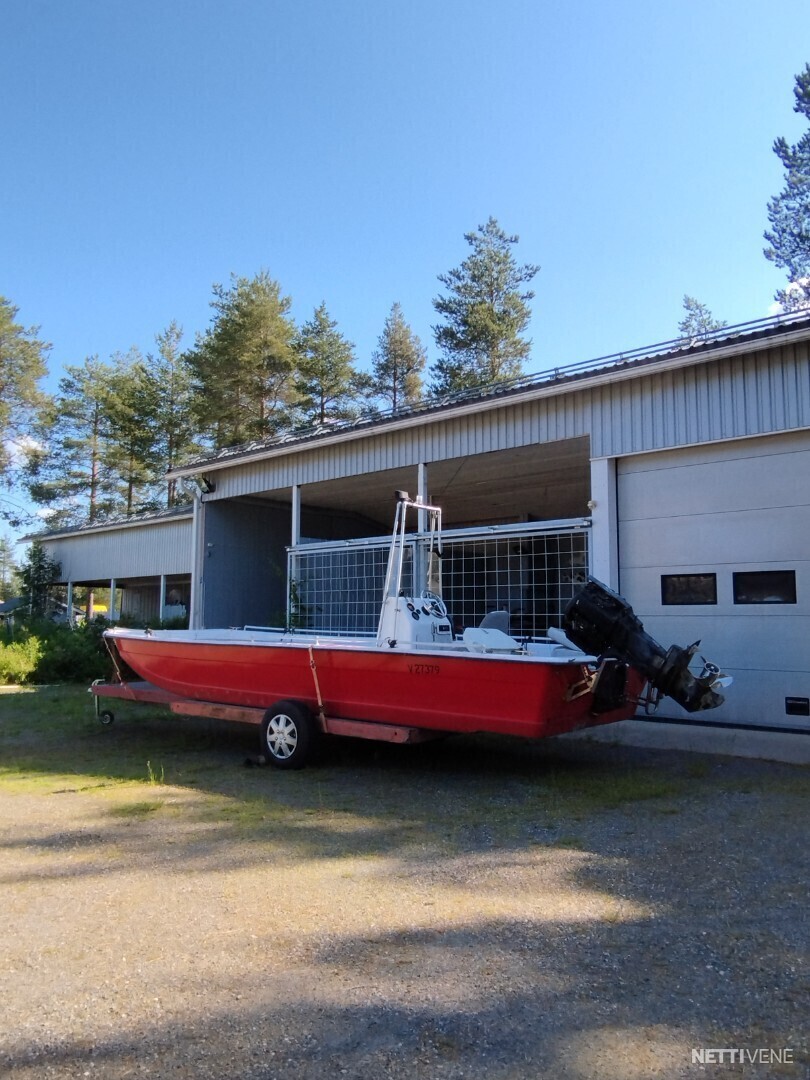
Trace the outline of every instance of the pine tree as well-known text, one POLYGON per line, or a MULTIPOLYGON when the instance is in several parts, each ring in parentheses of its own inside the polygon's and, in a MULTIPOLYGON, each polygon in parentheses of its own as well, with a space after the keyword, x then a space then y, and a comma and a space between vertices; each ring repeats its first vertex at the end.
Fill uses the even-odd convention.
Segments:
POLYGON ((320 424, 332 420, 344 420, 353 418, 358 414, 360 401, 368 394, 370 380, 355 369, 353 345, 337 329, 337 323, 329 317, 326 307, 323 302, 315 311, 312 319, 303 325, 296 341, 297 371, 295 386, 298 398, 298 421, 304 425, 320 424))
MULTIPOLYGON (((37 385, 46 374, 46 354, 51 347, 37 338, 38 328, 24 328, 17 320, 18 309, 4 297, 0 296, 0 482, 7 488, 13 487, 27 455, 36 447, 31 435, 48 406, 48 398, 37 385)), ((17 525, 28 516, 16 501, 0 494, 0 518, 17 525)))
POLYGON ((382 399, 386 406, 395 411, 400 407, 415 402, 423 396, 422 374, 426 365, 426 351, 418 338, 405 321, 400 304, 394 302, 378 342, 377 348, 372 357, 372 390, 375 396, 382 399))
POLYGON ((445 322, 433 327, 435 340, 443 355, 433 368, 433 388, 438 393, 445 393, 508 379, 520 375, 532 344, 521 336, 530 321, 529 301, 534 297, 533 291, 521 289, 537 275, 539 267, 531 264, 517 266, 512 250, 519 238, 505 234, 494 217, 464 237, 473 250, 461 266, 438 278, 449 293, 433 300, 434 307, 445 322))
MULTIPOLYGON (((785 185, 782 191, 768 202, 768 216, 771 227, 764 235, 769 245, 763 254, 778 267, 786 270, 789 283, 786 288, 777 292, 775 298, 786 311, 810 309, 810 128, 795 145, 790 146, 784 138, 777 138, 773 147, 785 170, 785 185)), ((796 76, 794 92, 795 100, 794 111, 810 120, 810 64, 806 64, 803 72, 796 76)))
POLYGON ((20 578, 22 586, 22 595, 26 597, 30 605, 31 615, 42 616, 46 611, 50 586, 58 580, 61 573, 61 565, 50 557, 38 541, 34 541, 30 546, 27 557, 20 570, 20 578))
POLYGON ((201 433, 215 449, 269 436, 289 425, 294 363, 293 342, 296 328, 289 315, 291 299, 282 295, 279 284, 263 271, 251 279, 232 276, 230 286, 215 285, 211 306, 214 312, 212 324, 185 356, 193 378, 195 419, 201 433))
POLYGON ((162 463, 158 448, 160 386, 150 375, 139 352, 133 349, 126 356, 116 355, 109 373, 109 411, 108 422, 113 436, 106 444, 105 463, 113 481, 115 493, 115 508, 129 516, 135 513, 157 509, 161 503, 159 491, 162 486, 162 463))
POLYGON ((725 321, 716 320, 706 305, 702 304, 692 296, 684 295, 683 300, 684 316, 678 325, 680 339, 683 344, 693 344, 705 339, 713 333, 721 329, 727 325, 725 321))
POLYGON ((18 595, 18 583, 19 569, 15 561, 13 546, 7 537, 3 536, 0 539, 0 602, 4 602, 18 595))
POLYGON ((63 526, 100 520, 117 510, 116 477, 110 451, 115 439, 111 416, 114 410, 113 368, 91 356, 80 366, 68 366, 59 384, 58 393, 40 430, 39 449, 29 456, 28 483, 31 498, 52 510, 49 524, 63 526))
MULTIPOLYGON (((196 440, 192 412, 192 376, 186 358, 181 351, 182 329, 173 321, 164 331, 156 336, 157 355, 148 354, 146 360, 146 376, 153 386, 151 392, 156 401, 156 421, 154 449, 158 462, 159 473, 163 475, 177 465, 186 457, 198 452, 200 448, 196 440)), ((166 480, 165 506, 172 507, 184 500, 175 480, 166 480)))

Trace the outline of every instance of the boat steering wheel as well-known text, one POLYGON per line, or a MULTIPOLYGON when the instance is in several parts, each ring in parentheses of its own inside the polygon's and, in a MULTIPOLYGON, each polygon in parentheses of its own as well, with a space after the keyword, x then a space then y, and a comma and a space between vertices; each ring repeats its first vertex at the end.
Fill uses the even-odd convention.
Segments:
POLYGON ((429 610, 429 613, 439 618, 447 618, 448 614, 446 606, 442 598, 437 594, 429 590, 423 590, 419 597, 426 602, 426 606, 429 610))

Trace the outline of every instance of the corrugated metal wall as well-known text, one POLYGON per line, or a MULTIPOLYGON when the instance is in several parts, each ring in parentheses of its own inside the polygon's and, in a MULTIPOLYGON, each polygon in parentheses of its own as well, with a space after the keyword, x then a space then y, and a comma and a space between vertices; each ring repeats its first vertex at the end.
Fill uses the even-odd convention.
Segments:
POLYGON ((661 371, 527 400, 514 399, 509 405, 443 420, 426 418, 423 423, 391 432, 381 430, 322 446, 313 443, 299 450, 217 472, 215 500, 288 488, 294 484, 305 484, 510 448, 590 435, 592 458, 609 457, 794 429, 810 426, 810 370, 807 341, 672 370, 661 371))
POLYGON ((524 445, 570 438, 587 434, 587 414, 577 407, 569 394, 564 400, 556 399, 511 405, 507 408, 411 427, 395 432, 370 432, 364 437, 321 447, 311 445, 306 449, 275 458, 234 466, 216 473, 216 491, 207 501, 288 488, 294 484, 302 484, 411 466, 424 461, 438 461, 524 445))
POLYGON ((191 541, 192 537, 192 521, 191 516, 166 522, 155 522, 132 527, 85 533, 45 541, 44 546, 48 554, 61 565, 61 581, 79 582, 191 573, 192 567, 191 541))

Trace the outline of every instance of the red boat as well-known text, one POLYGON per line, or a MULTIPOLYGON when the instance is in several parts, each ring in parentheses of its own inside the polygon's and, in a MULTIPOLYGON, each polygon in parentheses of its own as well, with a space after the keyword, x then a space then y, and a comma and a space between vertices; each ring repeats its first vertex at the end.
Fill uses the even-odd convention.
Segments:
POLYGON ((261 718, 263 754, 282 768, 303 766, 319 730, 392 739, 391 732, 454 733, 489 732, 538 738, 630 718, 641 701, 654 704, 659 693, 668 693, 691 710, 721 704, 720 687, 728 682, 712 664, 696 677, 687 668, 696 648, 663 650, 646 634, 624 599, 592 580, 569 606, 563 632, 542 640, 516 640, 489 620, 455 638, 440 593, 426 590, 416 597, 402 594, 406 512, 411 506, 426 511, 431 518, 429 566, 435 569, 433 543, 440 545, 440 510, 399 495, 377 637, 336 638, 309 633, 257 629, 194 631, 107 630, 105 637, 112 653, 152 686, 184 701, 235 707, 261 718))

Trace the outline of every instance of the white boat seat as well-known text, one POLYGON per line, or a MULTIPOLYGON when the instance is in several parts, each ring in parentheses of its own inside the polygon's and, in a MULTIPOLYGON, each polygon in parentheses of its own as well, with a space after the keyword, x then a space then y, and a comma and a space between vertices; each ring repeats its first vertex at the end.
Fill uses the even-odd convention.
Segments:
POLYGON ((499 629, 493 628, 482 627, 465 628, 462 639, 465 645, 473 651, 484 652, 498 652, 513 653, 522 651, 521 645, 513 638, 499 629))
POLYGON ((503 633, 508 635, 510 630, 510 614, 508 610, 494 610, 487 613, 479 624, 479 628, 490 629, 496 629, 503 633))
POLYGON ((550 640, 563 647, 577 652, 581 652, 570 640, 561 629, 552 626, 547 628, 547 636, 550 640))

